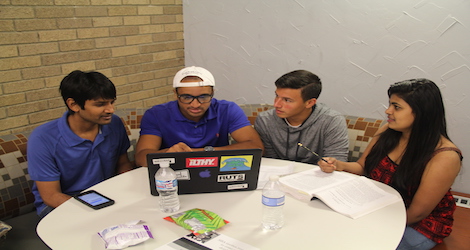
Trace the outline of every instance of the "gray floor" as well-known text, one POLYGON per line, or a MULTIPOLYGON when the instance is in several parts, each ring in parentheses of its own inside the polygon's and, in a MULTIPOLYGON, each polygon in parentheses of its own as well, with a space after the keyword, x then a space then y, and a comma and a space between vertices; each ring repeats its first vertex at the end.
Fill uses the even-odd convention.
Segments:
POLYGON ((36 226, 39 221, 39 218, 35 212, 27 214, 4 221, 8 224, 13 227, 7 234, 6 238, 2 244, 0 245, 0 249, 5 250, 19 250, 23 249, 46 250, 51 250, 46 244, 45 245, 36 233, 36 226))

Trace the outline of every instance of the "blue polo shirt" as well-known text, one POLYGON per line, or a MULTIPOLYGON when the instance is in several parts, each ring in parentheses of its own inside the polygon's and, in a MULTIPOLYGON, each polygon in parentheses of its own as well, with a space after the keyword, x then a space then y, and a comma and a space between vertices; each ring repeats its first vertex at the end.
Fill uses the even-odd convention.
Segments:
POLYGON ((162 144, 161 148, 168 148, 180 142, 185 142, 190 148, 201 148, 209 145, 214 147, 225 146, 229 144, 229 134, 243 127, 251 125, 243 111, 236 103, 228 101, 213 98, 210 105, 205 114, 198 122, 191 121, 183 116, 178 107, 178 101, 173 101, 154 106, 146 111, 141 121, 141 135, 149 134, 158 136, 162 138, 162 144))
MULTIPOLYGON (((69 195, 73 195, 82 191, 102 181, 115 175, 117 171, 117 162, 120 155, 127 153, 130 143, 125 128, 121 120, 118 116, 114 115, 110 124, 100 126, 100 132, 93 142, 78 136, 72 131, 68 125, 67 121, 68 111, 62 117, 56 120, 49 122, 38 127, 34 130, 28 139, 27 147, 28 159, 28 171, 32 180, 37 181, 60 181, 61 188, 62 192, 69 195)), ((35 197, 35 204, 38 214, 45 206, 37 188, 35 183, 32 190, 35 197)))

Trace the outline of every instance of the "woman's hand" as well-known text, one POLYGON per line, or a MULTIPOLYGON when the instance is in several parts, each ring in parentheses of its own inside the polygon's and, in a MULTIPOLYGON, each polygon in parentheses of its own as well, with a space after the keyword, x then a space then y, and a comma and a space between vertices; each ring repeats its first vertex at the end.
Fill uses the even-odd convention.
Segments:
POLYGON ((319 160, 317 164, 321 169, 324 172, 329 173, 334 172, 337 168, 336 163, 337 165, 337 162, 336 158, 330 157, 324 157, 323 159, 327 161, 328 162, 322 161, 324 160, 319 160))

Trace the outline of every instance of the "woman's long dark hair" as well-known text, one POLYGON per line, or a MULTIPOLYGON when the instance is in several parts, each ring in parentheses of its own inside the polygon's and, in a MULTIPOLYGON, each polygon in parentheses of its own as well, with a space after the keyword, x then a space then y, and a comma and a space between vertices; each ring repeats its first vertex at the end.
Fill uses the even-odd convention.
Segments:
MULTIPOLYGON (((441 135, 448 138, 446 125, 445 112, 441 94, 437 85, 433 82, 427 79, 412 79, 392 84, 388 90, 388 97, 394 94, 409 104, 415 116, 411 131, 410 137, 404 153, 396 172, 393 177, 391 185, 395 188, 402 194, 411 198, 414 194, 419 184, 426 165, 431 158, 440 140, 441 135)), ((397 146, 402 133, 389 128, 381 134, 377 142, 373 147, 365 162, 365 173, 368 177, 372 170, 378 166, 379 162, 397 146)))

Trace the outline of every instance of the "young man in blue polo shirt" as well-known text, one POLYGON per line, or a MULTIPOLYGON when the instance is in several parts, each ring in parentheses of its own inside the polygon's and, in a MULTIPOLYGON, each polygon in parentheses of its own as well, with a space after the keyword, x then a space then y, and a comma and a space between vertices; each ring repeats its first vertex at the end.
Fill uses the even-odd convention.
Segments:
POLYGON ((140 137, 136 147, 136 165, 141 166, 147 166, 146 157, 147 153, 164 152, 180 152, 191 151, 257 148, 263 149, 263 145, 259 136, 250 123, 241 108, 235 103, 213 98, 215 82, 212 74, 204 68, 192 66, 180 70, 175 76, 173 81, 174 93, 177 100, 155 106, 146 111, 141 121, 140 137), (237 143, 229 145, 229 133, 237 143))
POLYGON ((55 208, 76 194, 102 181, 115 175, 132 169, 132 165, 127 156, 127 150, 130 145, 126 131, 120 118, 114 115, 114 103, 116 99, 116 90, 114 84, 105 76, 98 72, 84 72, 76 70, 72 72, 63 79, 60 85, 60 91, 68 110, 61 118, 42 125, 36 128, 29 137, 27 149, 28 155, 28 168, 31 179, 35 181, 33 188, 33 193, 35 197, 35 205, 39 216, 43 217, 55 208))

